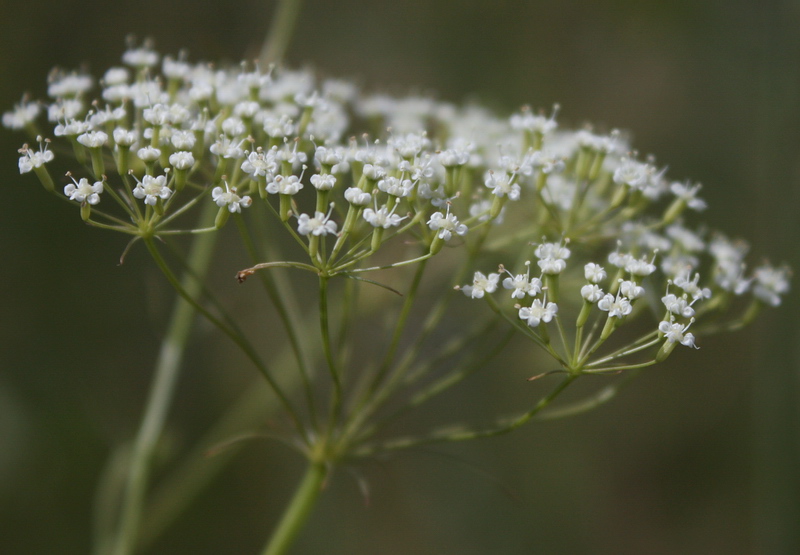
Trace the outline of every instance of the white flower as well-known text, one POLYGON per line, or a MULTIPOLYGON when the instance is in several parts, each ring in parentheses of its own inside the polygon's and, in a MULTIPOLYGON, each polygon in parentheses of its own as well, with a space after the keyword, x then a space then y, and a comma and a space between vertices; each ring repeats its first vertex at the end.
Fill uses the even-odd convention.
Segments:
POLYGON ((626 297, 630 300, 634 300, 643 297, 645 293, 645 289, 643 287, 639 286, 633 281, 626 280, 620 282, 619 290, 622 295, 626 297))
POLYGON ((546 258, 537 261, 537 263, 540 268, 543 274, 554 275, 560 274, 566 267, 566 262, 562 259, 546 258))
POLYGON ((169 108, 166 104, 156 103, 150 107, 143 109, 142 116, 145 121, 155 126, 162 126, 169 123, 169 108))
POLYGON ((564 170, 565 166, 563 159, 547 151, 535 151, 528 157, 527 161, 532 167, 540 169, 542 173, 547 175, 559 173, 564 170))
POLYGON ((91 185, 86 178, 81 178, 78 183, 73 179, 73 184, 66 185, 64 189, 64 193, 71 200, 81 203, 85 202, 91 205, 97 205, 100 201, 100 195, 103 191, 103 182, 99 181, 91 185))
POLYGON ((679 323, 665 321, 661 321, 658 327, 659 331, 665 335, 668 342, 673 343, 679 342, 683 345, 696 348, 694 335, 691 333, 685 333, 691 325, 692 321, 685 326, 679 323))
POLYGON ((287 177, 280 175, 276 175, 273 180, 267 183, 266 190, 271 194, 276 194, 295 195, 304 187, 298 176, 291 175, 287 177))
POLYGON ((191 130, 174 130, 170 138, 170 140, 174 148, 181 150, 189 150, 193 148, 196 142, 196 136, 191 130))
POLYGON ((316 212, 313 218, 305 214, 301 214, 298 218, 298 233, 304 235, 325 236, 329 234, 335 234, 337 230, 337 224, 328 218, 330 214, 327 215, 321 212, 316 212))
POLYGON ((162 62, 162 72, 168 79, 183 79, 189 76, 192 69, 189 64, 181 60, 175 60, 168 56, 165 56, 162 62))
POLYGON ((145 175, 137 184, 133 191, 133 195, 138 199, 144 199, 145 204, 155 206, 159 198, 165 200, 169 198, 173 191, 167 187, 167 180, 165 175, 155 176, 145 175))
POLYGON ((759 299, 772 306, 779 306, 781 301, 780 295, 787 293, 789 290, 789 284, 790 270, 786 267, 775 268, 765 265, 755 269, 754 274, 755 284, 753 288, 753 294, 759 299))
POLYGON ((244 153, 241 147, 244 142, 244 140, 236 142, 232 139, 224 135, 220 135, 219 138, 209 149, 212 153, 226 159, 234 159, 243 157, 244 153))
POLYGON ((169 156, 169 163, 177 170, 188 170, 194 165, 195 161, 194 157, 191 152, 183 151, 178 151, 169 156))
POLYGON ((34 121, 38 115, 41 109, 39 104, 35 102, 26 102, 23 97, 23 101, 16 105, 12 111, 5 112, 2 117, 2 125, 10 129, 22 129, 34 121))
POLYGON ((219 207, 223 207, 227 206, 228 210, 232 213, 241 212, 241 209, 248 207, 252 204, 252 199, 248 196, 241 197, 236 194, 236 188, 231 189, 226 181, 224 190, 222 187, 215 187, 212 191, 212 199, 219 207))
POLYGON ((363 218, 371 225, 375 227, 381 227, 385 229, 396 226, 406 218, 393 213, 395 208, 396 210, 397 204, 390 212, 385 205, 375 211, 370 208, 365 209, 363 213, 363 218))
POLYGON ((707 206, 706 202, 696 196, 702 186, 698 184, 691 186, 687 183, 674 182, 670 186, 670 190, 675 196, 684 201, 689 208, 698 211, 704 210, 707 206))
POLYGON ((221 127, 222 131, 229 137, 233 137, 244 134, 246 130, 246 127, 243 121, 238 117, 234 116, 226 119, 222 122, 221 127))
POLYGON ((546 242, 537 246, 535 252, 535 256, 540 259, 552 258, 563 259, 568 259, 572 252, 565 246, 563 246, 559 243, 546 243, 546 242))
POLYGON ((559 105, 554 105, 552 115, 548 118, 543 115, 536 115, 532 113, 529 108, 523 108, 522 114, 515 114, 511 116, 510 123, 512 128, 518 130, 526 130, 546 134, 554 130, 557 126, 555 119, 559 109, 559 105))
POLYGON ((318 190, 328 190, 332 189, 335 185, 336 181, 336 177, 331 174, 321 175, 323 174, 313 174, 310 179, 311 184, 318 190))
POLYGON ((614 317, 619 318, 626 316, 632 312, 632 306, 630 300, 618 293, 616 297, 610 294, 606 294, 597 304, 598 308, 609 313, 609 317, 614 317))
POLYGON ((604 280, 607 276, 607 274, 603 267, 598 264, 594 263, 589 263, 585 265, 584 270, 585 279, 594 284, 596 284, 604 280))
POLYGON ((153 162, 159 159, 161 154, 161 150, 157 148, 151 146, 147 146, 142 148, 137 151, 137 155, 142 161, 147 162, 153 162))
POLYGON ((145 44, 142 48, 132 48, 123 53, 122 59, 125 64, 135 67, 152 67, 158 64, 159 55, 145 44))
POLYGON ((374 181, 382 179, 386 176, 386 170, 379 165, 369 163, 365 163, 362 170, 362 173, 366 178, 374 181))
POLYGON ((469 148, 450 148, 438 154, 439 162, 446 168, 455 167, 459 167, 467 164, 471 158, 471 154, 469 148))
POLYGON ((105 145, 108 139, 107 133, 100 131, 91 131, 77 136, 77 141, 84 146, 88 148, 100 148, 105 145))
POLYGON ((350 187, 345 191, 344 195, 346 200, 353 205, 358 206, 365 206, 371 202, 371 197, 370 193, 368 193, 357 187, 350 187))
POLYGON ((627 260, 624 266, 626 271, 635 276, 645 277, 651 274, 656 270, 656 266, 654 264, 654 258, 648 261, 646 256, 640 259, 636 259, 630 256, 627 260))
POLYGON ((112 67, 107 70, 104 75, 102 80, 104 85, 109 86, 127 83, 129 79, 129 73, 127 69, 120 67, 112 67))
POLYGON ((519 308, 519 318, 526 321, 530 327, 537 327, 541 322, 548 323, 553 319, 558 311, 558 307, 555 303, 550 302, 545 305, 541 299, 535 299, 530 307, 523 307, 519 308))
POLYGON ((503 287, 510 290, 513 289, 511 297, 517 299, 523 299, 526 295, 534 296, 542 291, 542 283, 541 279, 536 277, 530 279, 530 261, 527 261, 528 271, 526 274, 513 275, 506 270, 509 276, 503 280, 503 287))
POLYGON ((681 298, 673 294, 667 294, 661 299, 667 311, 673 314, 687 318, 690 318, 694 316, 695 312, 688 300, 687 295, 683 295, 681 298))
POLYGON ((123 128, 116 128, 113 132, 113 138, 115 143, 120 146, 129 147, 135 143, 138 138, 137 132, 132 130, 128 130, 123 128))
POLYGON ((68 75, 59 75, 57 79, 53 80, 48 87, 48 95, 54 98, 69 97, 78 96, 86 92, 92 88, 93 84, 92 76, 75 74, 68 75))
POLYGON ((536 262, 544 274, 556 275, 564 271, 566 267, 566 259, 570 257, 571 251, 566 247, 558 243, 543 243, 538 245, 535 251, 535 256, 540 259, 536 262))
POLYGON ((499 175, 492 172, 489 172, 485 179, 485 186, 492 189, 491 193, 500 198, 507 196, 509 200, 515 201, 520 198, 520 186, 515 183, 511 183, 515 176, 509 176, 505 174, 499 175))
POLYGON ((241 169, 246 173, 250 175, 252 180, 256 180, 260 177, 265 177, 274 173, 278 169, 278 165, 275 160, 274 150, 265 152, 259 148, 257 151, 249 153, 246 160, 242 161, 241 169))
POLYGON ((594 284, 587 284, 582 287, 580 291, 582 298, 591 303, 596 303, 604 298, 604 294, 602 290, 598 285, 594 284))
POLYGON ((687 252, 702 252, 706 247, 705 243, 699 235, 680 225, 675 224, 666 229, 667 236, 671 238, 682 246, 687 252))
POLYGON ((698 284, 700 277, 700 273, 695 273, 692 279, 688 278, 691 274, 691 267, 688 267, 680 273, 673 279, 673 283, 687 293, 692 296, 693 299, 710 298, 711 296, 711 290, 708 288, 701 288, 698 284))
POLYGON ((467 226, 460 223, 454 214, 450 213, 448 207, 446 215, 439 212, 435 212, 427 223, 431 230, 438 231, 438 237, 445 241, 449 241, 454 233, 460 236, 464 236, 468 231, 467 226))
POLYGON ((76 137, 90 130, 91 125, 87 122, 74 119, 67 119, 65 123, 56 125, 54 129, 54 136, 63 136, 76 137))
POLYGON ((485 293, 493 293, 496 291, 500 275, 497 273, 490 273, 488 277, 480 272, 475 272, 472 285, 468 285, 461 287, 462 292, 467 296, 476 299, 484 298, 485 293))
POLYGON ((641 163, 627 158, 623 158, 620 164, 615 170, 613 176, 614 182, 627 185, 634 189, 638 189, 642 190, 649 184, 651 179, 655 172, 655 168, 647 164, 641 163))
POLYGON ((339 164, 344 160, 342 154, 333 148, 322 146, 318 146, 315 151, 315 159, 320 165, 333 166, 339 164))
POLYGON ((18 165, 20 174, 27 173, 35 169, 40 168, 45 164, 53 160, 54 156, 53 152, 48 150, 49 141, 42 141, 40 136, 36 138, 40 140, 40 147, 39 151, 34 151, 29 148, 27 144, 22 147, 18 152, 23 155, 19 158, 18 165))
POLYGON ((379 180, 377 184, 378 189, 390 195, 401 198, 409 196, 413 190, 414 184, 410 179, 401 179, 394 177, 387 177, 387 178, 379 180))

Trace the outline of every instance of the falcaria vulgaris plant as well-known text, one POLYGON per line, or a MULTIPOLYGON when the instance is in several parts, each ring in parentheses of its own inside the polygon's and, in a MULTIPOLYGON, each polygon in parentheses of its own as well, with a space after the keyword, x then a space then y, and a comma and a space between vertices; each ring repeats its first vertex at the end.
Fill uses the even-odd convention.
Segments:
POLYGON ((110 529, 99 539, 101 551, 123 555, 142 547, 142 514, 148 502, 150 465, 169 405, 193 313, 200 313, 241 349, 278 398, 281 416, 274 431, 306 457, 308 470, 262 553, 287 553, 328 480, 339 467, 425 444, 470 440, 509 432, 536 418, 559 418, 583 412, 610 400, 620 385, 650 366, 667 362, 675 349, 699 349, 705 334, 736 330, 753 321, 762 306, 777 306, 789 288, 789 269, 764 265, 747 268, 747 244, 705 228, 697 217, 706 207, 699 184, 669 179, 663 167, 633 151, 624 133, 560 129, 555 108, 545 114, 525 108, 506 118, 475 106, 461 107, 423 97, 396 98, 365 94, 348 81, 318 80, 311 73, 249 63, 224 69, 158 54, 149 44, 132 45, 99 79, 80 72, 53 71, 48 81, 48 101, 23 100, 3 117, 4 127, 28 132, 32 140, 20 149, 19 173, 34 173, 46 190, 74 208, 86 225, 127 236, 127 249, 145 248, 180 297, 162 348, 151 397, 128 466, 128 477, 110 529), (494 369, 496 379, 530 390, 530 402, 478 427, 439 421, 411 436, 393 437, 389 424, 426 405, 474 373, 485 369, 514 336, 530 342, 530 385, 494 369), (264 330, 245 329, 203 282, 219 233, 238 236, 250 258, 229 271, 252 295, 267 294, 277 314, 269 332, 282 327, 288 358, 267 351, 258 344, 264 330), (595 396, 571 405, 555 401, 572 383, 588 375, 609 375, 595 396), (473 316, 455 325, 449 315, 466 311, 473 316), (364 333, 364 322, 378 330, 388 320, 388 332, 364 333), (293 286, 292 279, 316 284, 316 291, 293 286))

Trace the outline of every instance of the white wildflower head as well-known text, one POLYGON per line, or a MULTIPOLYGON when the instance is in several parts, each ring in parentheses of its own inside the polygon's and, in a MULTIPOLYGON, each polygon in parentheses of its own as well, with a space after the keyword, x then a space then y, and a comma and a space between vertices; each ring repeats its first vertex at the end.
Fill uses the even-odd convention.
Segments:
POLYGON ((370 193, 366 192, 361 189, 357 187, 350 187, 345 191, 344 195, 346 200, 351 204, 357 206, 364 206, 368 205, 371 201, 372 197, 370 193))
POLYGON ((438 231, 437 237, 445 241, 449 241, 454 233, 460 236, 466 235, 468 231, 467 226, 460 223, 456 216, 449 211, 449 204, 446 213, 437 212, 433 213, 427 224, 431 230, 438 231))
POLYGON ((753 293, 758 299, 771 306, 779 306, 781 302, 781 296, 789 291, 789 278, 791 273, 787 266, 776 268, 768 265, 764 265, 755 269, 754 274, 754 280, 753 293))
POLYGON ((584 266, 584 273, 585 279, 594 284, 600 283, 602 281, 607 278, 607 274, 603 267, 598 264, 594 263, 589 263, 584 266))
POLYGON ((496 273, 491 273, 487 276, 481 272, 475 272, 472 285, 465 285, 460 288, 463 293, 470 298, 477 299, 483 298, 486 293, 490 294, 495 292, 497 288, 500 274, 496 273))
POLYGON ((665 336, 668 343, 679 343, 686 346, 697 348, 695 344, 695 337, 691 332, 687 333, 687 331, 694 321, 693 318, 686 326, 671 319, 670 321, 662 321, 659 323, 658 330, 665 336))
POLYGON ((608 317, 621 318, 630 314, 633 308, 630 300, 623 295, 619 293, 615 296, 609 293, 597 302, 598 309, 608 312, 608 317))
POLYGON ((521 188, 518 184, 514 183, 515 175, 499 174, 490 171, 487 175, 484 182, 486 187, 490 189, 492 194, 501 198, 506 197, 510 200, 514 201, 519 200, 521 188))
POLYGON ((159 159, 161 155, 161 150, 157 148, 151 146, 147 146, 142 148, 137 151, 137 155, 142 161, 147 162, 153 162, 159 159))
POLYGON ((399 225, 407 217, 401 217, 393 212, 397 209, 397 205, 390 210, 385 205, 374 210, 370 208, 366 208, 362 214, 365 221, 374 227, 379 228, 388 229, 399 225))
POLYGON ((556 315, 558 311, 558 306, 553 302, 548 302, 538 299, 534 299, 530 307, 520 307, 518 311, 519 318, 526 321, 529 327, 535 327, 543 323, 549 323, 556 315))
POLYGON ((44 140, 37 136, 40 146, 38 151, 31 150, 26 143, 18 152, 22 155, 19 159, 18 165, 20 173, 23 174, 42 167, 47 163, 54 159, 54 155, 52 151, 48 150, 49 140, 44 140))
POLYGON ((271 194, 295 195, 301 190, 303 189, 303 184, 298 176, 291 175, 287 177, 282 175, 278 175, 273 178, 273 180, 267 183, 266 190, 271 194))
POLYGON ((2 114, 2 124, 7 128, 17 130, 23 129, 27 126, 35 121, 41 110, 40 104, 36 102, 30 102, 24 97, 21 102, 15 106, 13 110, 2 114))
POLYGON ((232 213, 237 213, 241 212, 241 209, 248 207, 252 204, 252 199, 248 196, 240 197, 237 193, 235 188, 231 188, 226 180, 224 183, 225 187, 215 187, 212 191, 212 200, 220 207, 226 207, 232 213))
POLYGON ((336 177, 331 174, 313 174, 310 179, 311 184, 318 190, 332 190, 336 183, 336 177))
POLYGON ((542 290, 542 282, 540 278, 536 277, 530 278, 530 261, 526 261, 527 270, 525 274, 512 275, 509 271, 502 268, 509 276, 504 279, 502 284, 505 289, 512 290, 511 298, 522 299, 526 296, 537 296, 542 290))
POLYGON ((580 293, 582 298, 591 303, 596 303, 603 299, 605 295, 601 288, 596 284, 587 284, 581 287, 580 293))
POLYGON ((103 191, 105 185, 100 181, 90 184, 86 178, 82 178, 78 181, 72 178, 73 183, 69 184, 64 187, 64 193, 71 200, 81 203, 86 203, 90 205, 97 205, 100 201, 100 195, 103 191))
POLYGON ((170 155, 169 162, 176 170, 181 170, 181 171, 190 169, 196 162, 192 153, 187 151, 178 151, 170 155))
POLYGON ((560 243, 552 243, 544 242, 535 248, 535 256, 540 259, 536 262, 543 273, 553 275, 559 274, 565 270, 566 266, 566 260, 571 256, 571 251, 565 246, 560 243))
POLYGON ((167 179, 166 175, 153 176, 149 175, 145 175, 140 182, 137 179, 137 184, 133 191, 133 195, 138 199, 144 199, 144 203, 152 206, 156 205, 159 199, 166 200, 171 196, 172 191, 167 185, 167 179))
POLYGON ((306 214, 301 214, 298 218, 298 233, 301 235, 325 236, 331 234, 336 234, 337 230, 337 225, 334 221, 330 219, 330 210, 328 214, 317 211, 313 218, 306 214))

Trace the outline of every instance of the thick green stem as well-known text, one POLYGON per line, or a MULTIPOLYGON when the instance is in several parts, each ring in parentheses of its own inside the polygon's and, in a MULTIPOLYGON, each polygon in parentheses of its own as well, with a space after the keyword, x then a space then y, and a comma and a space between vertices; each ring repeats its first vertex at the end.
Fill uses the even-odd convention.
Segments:
MULTIPOLYGON (((162 342, 144 415, 135 441, 126 484, 113 552, 116 555, 126 555, 134 552, 136 544, 154 451, 162 432, 167 413, 171 404, 185 349, 196 310, 180 296, 176 301, 166 336, 162 342)), ((217 234, 204 234, 197 237, 188 259, 188 269, 182 281, 183 288, 192 296, 198 296, 203 284, 192 276, 202 276, 207 273, 217 234)), ((204 226, 213 221, 217 211, 214 203, 209 203, 201 216, 200 225, 204 226)))
POLYGON ((262 555, 282 555, 287 553, 299 532, 307 520, 321 492, 323 483, 328 473, 328 467, 322 462, 312 462, 309 467, 292 500, 272 536, 262 555))

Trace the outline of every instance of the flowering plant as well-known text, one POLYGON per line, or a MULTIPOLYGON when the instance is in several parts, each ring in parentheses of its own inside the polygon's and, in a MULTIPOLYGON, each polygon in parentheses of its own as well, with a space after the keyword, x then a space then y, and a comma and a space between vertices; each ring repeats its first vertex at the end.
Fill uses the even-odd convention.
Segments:
MULTIPOLYGON (((706 207, 697 184, 670 181, 652 159, 640 159, 622 133, 559 129, 555 109, 547 115, 526 108, 506 119, 476 107, 459 107, 422 97, 396 98, 364 94, 350 83, 330 80, 319 83, 311 73, 246 64, 225 70, 159 55, 147 44, 130 46, 122 63, 103 74, 95 101, 96 80, 83 73, 54 73, 49 84, 47 112, 53 143, 37 126, 43 104, 25 99, 2 119, 6 127, 28 130, 39 146, 20 149, 19 172, 36 174, 45 189, 74 205, 87 225, 128 235, 128 249, 142 244, 185 302, 180 310, 200 312, 234 342, 265 378, 280 402, 286 423, 277 433, 309 459, 308 472, 263 553, 285 553, 312 508, 324 481, 336 467, 428 443, 465 440, 507 433, 536 417, 554 418, 576 414, 610 399, 620 382, 575 405, 550 406, 576 380, 587 375, 624 373, 626 380, 648 366, 664 362, 679 345, 696 349, 705 334, 738 329, 752 321, 763 306, 777 306, 788 289, 788 268, 763 265, 747 270, 747 244, 692 224, 706 207), (513 336, 523 337, 552 361, 531 371, 534 400, 518 414, 483 426, 433 426, 413 436, 392 437, 386 425, 429 401, 486 366, 513 336), (218 231, 235 223, 251 260, 235 270, 239 283, 259 280, 275 308, 294 360, 291 368, 277 367, 202 281, 218 231), (376 307, 395 321, 389 333, 366 350, 355 321, 376 307), (474 298, 487 304, 467 329, 452 330, 447 314, 474 298), (285 279, 285 271, 316 280, 315 295, 299 294, 285 279), (170 259, 163 252, 180 236, 197 237, 187 260, 174 249, 170 259), (65 184, 56 183, 49 168, 65 157, 74 165, 65 184), (418 302, 423 287, 438 288, 437 301, 423 307, 418 302), (293 307, 312 314, 318 325, 313 333, 293 307), (371 287, 380 288, 373 308, 361 301, 371 287), (562 378, 547 392, 539 394, 547 374, 562 378), (182 278, 173 267, 187 268, 182 278)), ((156 430, 140 434, 118 523, 106 540, 116 553, 131 553, 137 543, 156 430)))

